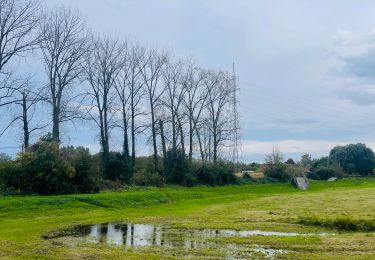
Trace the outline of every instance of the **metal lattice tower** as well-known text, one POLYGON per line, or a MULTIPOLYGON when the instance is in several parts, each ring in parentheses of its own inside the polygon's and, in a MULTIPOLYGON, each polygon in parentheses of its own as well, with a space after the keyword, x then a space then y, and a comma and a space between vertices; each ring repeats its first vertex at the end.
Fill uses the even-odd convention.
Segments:
POLYGON ((239 90, 237 83, 238 83, 238 77, 236 76, 234 63, 233 62, 232 79, 233 97, 232 104, 234 123, 233 143, 232 160, 238 167, 239 163, 239 160, 241 144, 240 126, 239 119, 239 113, 238 109, 239 105, 239 101, 237 98, 237 93, 239 90))

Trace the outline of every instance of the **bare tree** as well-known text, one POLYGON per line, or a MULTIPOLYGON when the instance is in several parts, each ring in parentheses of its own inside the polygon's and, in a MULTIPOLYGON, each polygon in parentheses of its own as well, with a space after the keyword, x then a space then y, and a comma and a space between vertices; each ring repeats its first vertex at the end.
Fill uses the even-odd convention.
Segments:
POLYGON ((266 155, 265 159, 265 163, 271 165, 282 164, 283 162, 283 155, 277 147, 274 147, 271 153, 266 155))
POLYGON ((211 155, 212 145, 211 147, 212 142, 211 141, 212 137, 211 134, 209 126, 208 128, 209 122, 210 121, 206 118, 202 118, 204 119, 199 121, 196 125, 195 129, 198 142, 202 162, 206 162, 210 161, 211 155))
MULTIPOLYGON (((182 61, 174 62, 169 60, 165 65, 162 73, 163 77, 163 82, 165 86, 165 94, 161 101, 161 102, 168 112, 172 133, 172 150, 176 152, 177 146, 177 140, 180 129, 182 113, 181 112, 182 103, 186 89, 184 87, 181 83, 181 76, 183 65, 182 61)), ((183 140, 181 144, 183 146, 183 140)))
POLYGON ((159 84, 162 74, 162 70, 165 64, 167 59, 165 54, 160 54, 155 50, 150 50, 147 54, 143 56, 142 62, 139 64, 145 64, 144 68, 141 71, 144 82, 144 87, 147 97, 149 103, 149 107, 151 116, 151 129, 153 149, 154 165, 154 171, 157 172, 158 170, 158 157, 156 137, 157 133, 156 110, 161 97, 165 90, 163 85, 159 84))
POLYGON ((130 129, 131 147, 132 152, 131 159, 131 163, 133 170, 135 165, 135 136, 141 128, 141 126, 136 124, 136 118, 145 113, 141 111, 140 106, 141 99, 144 93, 142 88, 143 84, 141 72, 144 68, 145 64, 141 64, 142 58, 145 54, 145 49, 138 45, 128 44, 123 57, 123 64, 117 79, 115 87, 118 97, 120 101, 122 122, 121 127, 124 134, 123 139, 123 153, 128 157, 130 156, 129 141, 129 136, 128 132, 130 129))
POLYGON ((132 169, 134 170, 135 165, 136 149, 136 143, 135 136, 142 127, 141 125, 136 125, 136 117, 146 114, 140 108, 140 104, 141 100, 144 95, 143 86, 144 82, 142 79, 142 71, 144 70, 147 63, 144 63, 145 49, 137 45, 132 45, 128 50, 129 73, 128 82, 130 106, 131 120, 131 132, 132 162, 132 169))
POLYGON ((48 80, 46 87, 49 93, 46 99, 52 106, 52 117, 53 127, 52 134, 53 138, 56 142, 60 142, 60 123, 73 120, 80 116, 76 113, 80 110, 73 106, 77 101, 72 89, 78 78, 82 75, 83 71, 82 65, 84 57, 88 50, 88 38, 85 29, 85 24, 80 14, 76 11, 63 7, 61 7, 46 14, 41 27, 42 40, 40 45, 42 50, 44 65, 48 80))
POLYGON ((38 25, 40 18, 39 10, 40 6, 39 1, 31 0, 1 0, 0 3, 0 107, 12 104, 20 100, 14 95, 18 88, 17 79, 13 79, 11 71, 4 69, 9 62, 15 58, 24 56, 28 52, 36 48, 39 42, 38 25))
POLYGON ((14 103, 18 99, 15 99, 14 94, 14 93, 17 88, 14 87, 15 85, 16 80, 13 79, 11 73, 3 73, 5 74, 0 73, 0 78, 1 76, 0 83, 0 107, 6 106, 14 103))
POLYGON ((122 65, 114 82, 114 86, 120 105, 121 120, 121 124, 119 125, 123 132, 123 153, 127 160, 130 156, 129 147, 129 138, 128 134, 130 117, 128 112, 129 108, 130 98, 130 94, 127 87, 128 85, 128 79, 130 75, 129 67, 129 63, 128 48, 127 43, 125 43, 124 48, 124 52, 122 56, 121 55, 122 61, 122 65))
POLYGON ((34 119, 35 113, 36 115, 36 111, 37 105, 43 100, 39 96, 29 90, 26 89, 21 92, 22 97, 22 101, 15 104, 21 106, 22 110, 22 114, 19 119, 22 121, 23 139, 23 148, 28 149, 30 145, 30 141, 31 135, 35 132, 45 128, 50 124, 40 120, 36 123, 32 124, 31 123, 34 119))
POLYGON ((41 116, 34 118, 37 113, 37 108, 38 104, 41 104, 42 99, 36 92, 32 90, 31 85, 28 79, 24 80, 19 80, 14 84, 18 84, 14 88, 12 107, 11 108, 14 113, 13 119, 10 121, 0 135, 0 136, 10 129, 13 124, 21 123, 22 127, 22 131, 23 139, 22 145, 25 149, 29 148, 31 135, 35 132, 43 129, 49 125, 49 124, 44 121, 41 116))
MULTIPOLYGON (((189 141, 189 160, 191 163, 193 157, 194 137, 198 124, 199 124, 203 109, 206 105, 206 103, 208 92, 203 83, 205 77, 205 73, 202 69, 195 67, 191 61, 188 61, 186 68, 184 72, 183 81, 184 88, 186 89, 186 93, 183 102, 186 111, 187 119, 189 127, 188 131, 189 141)), ((202 156, 202 148, 201 151, 201 158, 203 162, 205 156, 202 156)), ((198 139, 199 143, 201 141, 198 139)))
POLYGON ((208 122, 207 126, 209 127, 212 140, 212 159, 215 164, 218 160, 219 149, 224 145, 226 141, 230 140, 231 135, 234 129, 233 120, 230 116, 230 103, 232 95, 233 88, 231 86, 231 80, 230 76, 226 73, 222 72, 214 72, 210 71, 212 72, 208 72, 208 77, 204 81, 208 93, 207 98, 207 114, 208 122))
POLYGON ((39 36, 37 32, 37 29, 40 18, 39 9, 40 11, 40 6, 39 1, 31 0, 1 0, 0 3, 0 72, 2 72, 5 65, 14 57, 22 55, 38 46, 39 40, 39 36))
POLYGON ((93 48, 86 58, 85 69, 86 78, 90 84, 92 90, 91 95, 93 99, 92 103, 94 108, 91 114, 94 121, 98 126, 100 130, 100 141, 102 149, 102 158, 103 174, 107 174, 107 169, 109 157, 109 146, 110 114, 113 110, 113 98, 112 88, 114 87, 120 71, 123 66, 123 56, 125 48, 119 42, 108 37, 104 37, 102 38, 93 39, 93 48))

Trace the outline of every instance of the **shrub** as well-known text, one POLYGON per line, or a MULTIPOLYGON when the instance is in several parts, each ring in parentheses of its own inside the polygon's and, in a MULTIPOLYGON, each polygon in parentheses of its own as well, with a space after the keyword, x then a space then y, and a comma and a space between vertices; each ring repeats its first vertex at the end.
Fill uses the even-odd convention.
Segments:
POLYGON ((73 166, 75 170, 74 181, 75 190, 81 193, 95 193, 99 191, 99 178, 100 174, 98 168, 97 168, 93 158, 90 154, 88 149, 83 147, 79 147, 75 148, 71 146, 72 147, 66 147, 61 149, 61 153, 64 158, 69 164, 73 166))
POLYGON ((144 170, 140 170, 136 172, 132 178, 132 180, 133 184, 143 186, 155 186, 160 187, 164 186, 166 182, 166 178, 158 173, 154 173, 150 171, 144 170))
POLYGON ((290 158, 285 162, 286 164, 295 165, 296 164, 294 160, 291 158, 290 158))
POLYGON ((130 183, 130 181, 132 177, 132 172, 129 158, 122 154, 117 152, 111 152, 109 158, 107 169, 107 174, 104 178, 113 181, 120 181, 124 183, 130 183))
POLYGON ((252 163, 248 166, 243 168, 245 168, 247 170, 252 171, 256 171, 260 169, 260 164, 256 163, 252 163))
POLYGON ((288 182, 291 179, 287 171, 287 169, 286 165, 279 163, 277 164, 271 164, 267 165, 267 166, 264 173, 266 177, 273 178, 284 182, 288 182))
MULTIPOLYGON (((6 190, 6 186, 2 178, 2 176, 0 176, 0 194, 4 193, 6 190)), ((1 171, 1 165, 0 167, 0 173, 1 171)))
POLYGON ((193 186, 198 184, 213 185, 219 185, 232 184, 237 183, 237 178, 233 175, 234 169, 233 165, 223 162, 215 164, 205 164, 203 165, 197 162, 189 163, 182 149, 171 150, 173 149, 167 151, 165 160, 164 161, 164 166, 166 178, 167 182, 187 186, 193 186))
POLYGON ((321 167, 328 167, 329 165, 329 158, 327 157, 322 157, 319 159, 314 159, 312 162, 311 166, 313 169, 317 169, 321 167))
POLYGON ((207 164, 203 165, 197 169, 196 170, 194 174, 195 175, 198 182, 202 184, 211 185, 213 186, 218 185, 233 184, 237 183, 237 180, 233 173, 233 166, 229 164, 223 163, 219 163, 217 164, 207 164))
POLYGON ((126 187, 123 184, 117 181, 105 180, 100 180, 99 183, 100 190, 104 191, 108 190, 109 191, 122 190, 126 187))
POLYGON ((167 179, 167 182, 178 184, 183 184, 185 181, 185 175, 189 175, 189 165, 183 150, 179 149, 171 149, 169 150, 168 150, 165 156, 164 165, 165 174, 167 179))
POLYGON ((299 165, 287 165, 287 173, 289 176, 291 180, 294 177, 299 177, 304 176, 304 174, 305 168, 299 165))
POLYGON ((191 171, 191 170, 184 174, 182 182, 180 184, 185 186, 190 187, 197 185, 200 183, 196 173, 195 171, 191 171))
POLYGON ((342 177, 343 175, 343 173, 340 167, 336 166, 332 166, 328 167, 321 167, 308 174, 307 178, 318 180, 327 180, 332 177, 342 177))
MULTIPOLYGON (((152 154, 151 156, 141 157, 136 157, 135 160, 134 172, 136 172, 140 170, 145 170, 151 172, 155 171, 154 170, 154 158, 152 154)), ((162 157, 158 156, 158 165, 161 166, 162 166, 164 162, 162 157)))
POLYGON ((265 170, 265 175, 266 177, 276 179, 283 182, 290 182, 293 177, 302 176, 303 176, 304 172, 304 171, 303 167, 296 165, 294 165, 290 164, 290 165, 278 163, 278 164, 268 164, 265 170))
POLYGON ((74 168, 71 166, 61 158, 57 144, 41 141, 31 148, 28 152, 18 155, 15 161, 11 161, 3 164, 0 169, 0 175, 3 182, 6 187, 15 189, 17 191, 27 193, 38 193, 43 195, 58 194, 63 194, 70 193, 74 191, 73 181, 75 172, 74 168))
POLYGON ((332 169, 328 167, 323 167, 316 170, 310 174, 308 174, 308 178, 318 180, 328 180, 330 178, 335 176, 335 171, 332 169))
POLYGON ((310 172, 307 174, 307 178, 315 180, 320 180, 320 178, 318 174, 314 171, 315 172, 310 172))
POLYGON ((11 157, 4 153, 0 153, 0 164, 3 163, 11 161, 11 157))
POLYGON ((0 181, 2 188, 2 192, 5 192, 10 189, 15 189, 20 190, 21 183, 23 176, 21 176, 22 170, 23 170, 20 163, 15 161, 10 161, 0 164, 0 181))

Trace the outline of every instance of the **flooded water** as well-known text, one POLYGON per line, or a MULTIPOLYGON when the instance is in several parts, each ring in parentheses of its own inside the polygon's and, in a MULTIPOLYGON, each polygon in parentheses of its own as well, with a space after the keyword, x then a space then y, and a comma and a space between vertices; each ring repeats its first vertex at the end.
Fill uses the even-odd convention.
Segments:
POLYGON ((86 226, 78 226, 71 229, 53 233, 45 237, 49 239, 62 239, 87 243, 105 243, 109 245, 122 246, 126 249, 141 247, 148 247, 152 246, 170 248, 199 249, 215 249, 224 250, 229 256, 242 252, 246 252, 244 256, 255 253, 260 253, 265 257, 272 258, 287 251, 268 248, 264 248, 254 244, 251 248, 235 244, 220 244, 213 242, 212 238, 217 238, 239 236, 237 237, 260 236, 296 236, 329 235, 325 233, 311 234, 306 234, 290 232, 264 231, 258 230, 249 230, 245 231, 213 229, 196 230, 194 229, 179 229, 170 227, 163 225, 141 224, 131 224, 106 223, 86 226))

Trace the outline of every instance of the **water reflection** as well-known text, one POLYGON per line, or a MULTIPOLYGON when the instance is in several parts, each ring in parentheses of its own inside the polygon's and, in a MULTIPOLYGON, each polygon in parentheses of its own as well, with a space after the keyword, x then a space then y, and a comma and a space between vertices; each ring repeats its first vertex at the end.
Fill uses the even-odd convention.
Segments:
POLYGON ((207 249, 212 250, 216 253, 222 254, 224 259, 246 259, 256 257, 260 254, 264 258, 276 258, 281 254, 289 252, 285 250, 262 247, 258 245, 241 244, 225 241, 225 239, 217 240, 212 238, 223 238, 237 236, 241 237, 256 236, 317 236, 333 235, 333 233, 303 233, 270 231, 252 230, 243 231, 219 229, 206 229, 202 230, 174 228, 166 225, 140 224, 126 223, 128 224, 116 223, 104 223, 100 224, 83 226, 77 226, 70 229, 56 231, 45 235, 44 238, 49 239, 55 239, 73 246, 77 246, 81 243, 100 243, 123 247, 126 249, 156 246, 167 249, 183 249, 189 252, 196 252, 196 249, 203 249, 204 253, 207 249))
MULTIPOLYGON (((81 226, 78 228, 74 228, 75 232, 62 233, 61 237, 78 237, 93 243, 106 243, 111 245, 124 246, 126 248, 152 246, 157 246, 175 248, 204 248, 208 247, 207 238, 215 238, 237 236, 243 237, 259 235, 266 236, 294 236, 329 235, 325 233, 313 234, 306 234, 290 232, 265 231, 255 230, 242 231, 230 230, 221 230, 207 229, 201 230, 181 229, 171 228, 167 226, 147 224, 134 224, 130 223, 126 224, 108 223, 103 224, 98 224, 90 226, 81 226)), ((213 246, 211 242, 209 246, 213 246)))
POLYGON ((73 236, 83 237, 87 238, 88 241, 92 242, 101 243, 105 243, 113 245, 124 245, 128 247, 139 246, 144 246, 161 245, 161 232, 160 227, 155 226, 151 225, 137 224, 117 224, 109 223, 107 224, 100 224, 94 225, 89 227, 89 229, 84 228, 80 228, 79 231, 73 236))
POLYGON ((152 246, 195 248, 202 247, 204 243, 199 243, 196 239, 196 235, 193 231, 182 233, 172 229, 166 229, 160 225, 138 224, 117 224, 109 223, 107 224, 99 224, 91 226, 88 228, 80 228, 78 232, 73 236, 86 238, 89 242, 100 243, 105 243, 113 245, 123 245, 128 248, 135 247, 152 246))

